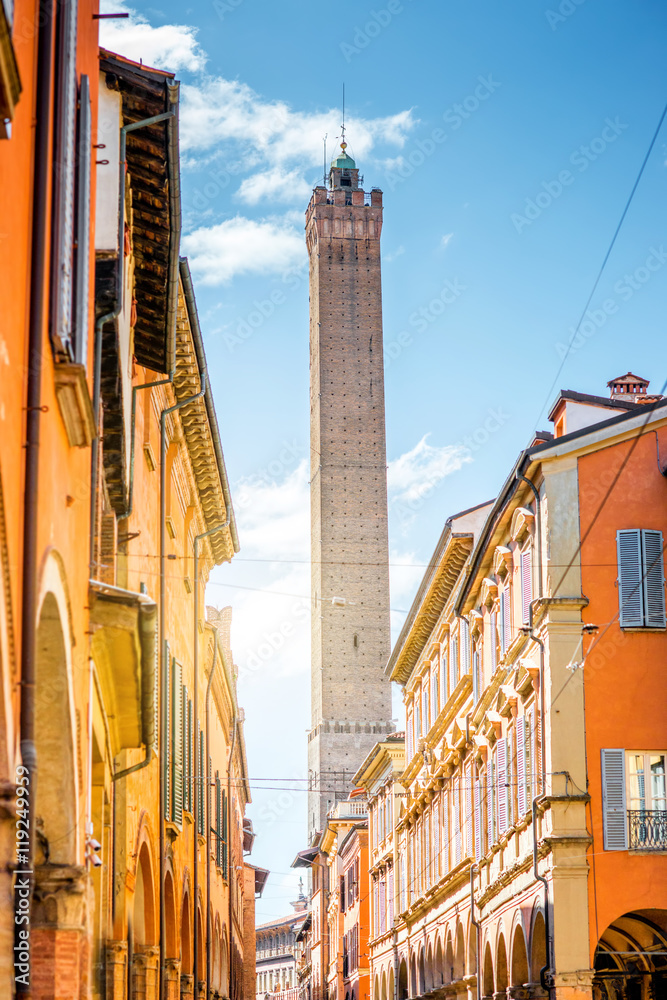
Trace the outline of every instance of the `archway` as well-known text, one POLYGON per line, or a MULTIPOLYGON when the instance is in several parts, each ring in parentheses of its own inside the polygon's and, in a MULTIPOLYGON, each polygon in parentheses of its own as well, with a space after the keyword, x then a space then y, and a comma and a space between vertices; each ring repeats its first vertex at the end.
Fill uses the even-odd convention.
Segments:
POLYGON ((220 989, 224 996, 229 996, 229 954, 226 928, 223 932, 221 944, 221 964, 220 989))
POLYGON ((468 960, 467 971, 468 975, 472 975, 481 974, 477 967, 478 929, 470 921, 468 928, 469 939, 468 940, 468 960))
POLYGON ((383 1000, 380 990, 380 981, 377 973, 374 978, 373 991, 373 996, 374 1000, 383 1000))
POLYGON ((641 1000, 645 997, 663 997, 667 995, 667 909, 643 909, 623 914, 607 927, 597 943, 594 960, 595 977, 593 983, 593 993, 595 1000, 641 1000))
POLYGON ((410 997, 416 997, 418 994, 417 965, 417 960, 414 951, 411 958, 410 981, 410 997))
POLYGON ((440 986, 444 983, 444 966, 442 944, 441 938, 438 936, 435 953, 434 970, 434 984, 437 989, 440 986))
POLYGON ((155 921, 155 903, 153 885, 152 870, 148 846, 145 842, 140 849, 136 870, 135 888, 133 910, 133 920, 134 940, 136 945, 152 945, 156 944, 155 921))
POLYGON ((76 776, 74 752, 72 717, 65 636, 57 600, 53 593, 48 593, 42 604, 36 640, 35 715, 35 738, 38 767, 35 792, 35 821, 38 843, 37 862, 75 866, 77 841, 76 776))
POLYGON ((448 931, 447 935, 445 953, 445 982, 452 982, 454 979, 454 956, 452 942, 451 932, 448 931))
POLYGON ((382 971, 381 988, 381 1000, 388 1000, 387 995, 387 980, 386 971, 382 971))
MULTIPOLYGON (((196 979, 200 982, 205 981, 206 975, 205 927, 201 906, 198 906, 197 935, 197 962, 196 979)), ((195 996, 197 996, 197 990, 195 987, 195 996)))
POLYGON ((424 992, 431 992, 434 987, 433 964, 433 951, 432 944, 429 943, 428 947, 425 967, 424 984, 424 992))
POLYGON ((423 948, 421 948, 419 953, 418 970, 418 994, 420 996, 426 992, 425 985, 425 975, 426 971, 425 966, 425 953, 423 948))
POLYGON ((177 959, 179 958, 177 943, 176 922, 176 911, 173 879, 170 872, 166 873, 164 884, 165 922, 166 934, 166 939, 165 943, 166 957, 177 959))
MULTIPOLYGON (((393 967, 389 970, 388 987, 388 1000, 394 1000, 394 982, 395 984, 394 976, 394 972, 393 967)), ((399 999, 400 997, 400 991, 399 993, 399 999)))
POLYGON ((454 981, 462 979, 465 975, 465 945, 462 924, 459 922, 456 929, 456 949, 454 961, 454 981))
POLYGON ((483 987, 483 993, 485 997, 491 997, 494 992, 494 975, 492 955, 490 944, 487 942, 484 954, 483 987))
POLYGON ((539 911, 535 918, 531 938, 531 959, 530 963, 531 973, 531 981, 536 983, 540 981, 540 975, 541 969, 545 967, 547 963, 546 956, 546 945, 545 924, 543 914, 539 911))
POLYGON ((192 974, 193 949, 192 944, 192 934, 189 893, 185 892, 183 896, 181 911, 180 938, 181 964, 181 975, 187 975, 192 974))
POLYGON ((527 953, 524 935, 521 925, 517 924, 514 933, 512 945, 510 986, 521 986, 529 982, 529 977, 527 953))
POLYGON ((501 933, 498 940, 496 966, 496 981, 495 986, 496 992, 502 992, 506 990, 508 985, 507 952, 503 934, 501 933))

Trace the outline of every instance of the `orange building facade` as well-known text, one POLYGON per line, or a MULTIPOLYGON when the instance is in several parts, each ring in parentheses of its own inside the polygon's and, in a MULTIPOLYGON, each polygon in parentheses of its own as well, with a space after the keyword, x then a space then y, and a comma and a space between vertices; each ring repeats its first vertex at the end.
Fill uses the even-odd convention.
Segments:
POLYGON ((178 130, 179 87, 172 74, 147 68, 98 49, 96 3, 30 5, 18 0, 12 11, 3 5, 0 37, 0 179, 3 195, 0 277, 5 305, 0 336, 0 570, 4 584, 0 601, 0 779, 0 995, 28 994, 38 999, 240 997, 254 991, 254 900, 268 874, 246 861, 253 844, 243 726, 229 637, 231 609, 206 609, 204 591, 210 570, 238 552, 236 526, 189 267, 179 256, 180 198, 178 130))

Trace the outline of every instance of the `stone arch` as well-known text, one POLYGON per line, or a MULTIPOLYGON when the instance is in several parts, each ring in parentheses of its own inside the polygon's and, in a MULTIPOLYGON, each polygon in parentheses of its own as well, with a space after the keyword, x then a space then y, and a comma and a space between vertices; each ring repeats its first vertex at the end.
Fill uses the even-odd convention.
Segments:
POLYGON ((388 981, 388 987, 387 1000, 394 1000, 394 981, 395 983, 394 975, 394 971, 393 967, 390 967, 388 981))
POLYGON ((496 992, 502 992, 506 990, 508 985, 508 975, 507 952, 503 933, 501 932, 498 938, 498 942, 496 951, 495 986, 496 992))
POLYGON ((417 997, 419 992, 418 987, 417 957, 414 951, 413 951, 410 964, 410 997, 417 997))
POLYGON ((477 957, 478 943, 478 930, 469 919, 468 926, 468 938, 467 961, 467 971, 468 975, 475 975, 479 974, 477 957))
POLYGON ((465 977, 465 945, 463 929, 461 922, 459 921, 456 928, 456 947, 454 961, 454 981, 459 980, 465 977))
POLYGON ((547 964, 546 951, 546 942, 545 923, 543 914, 541 910, 537 910, 535 915, 531 934, 530 955, 531 982, 540 982, 540 971, 547 964))
POLYGON ((213 939, 211 943, 211 969, 212 985, 214 989, 220 990, 222 986, 221 981, 221 955, 222 949, 220 917, 217 912, 213 921, 213 939))
POLYGON ((78 848, 77 769, 75 747, 76 720, 71 685, 71 666, 68 640, 69 630, 63 620, 61 603, 52 591, 48 591, 42 600, 37 628, 35 658, 35 739, 38 771, 35 781, 35 825, 42 863, 72 865, 77 864, 78 848))
POLYGON ((625 913, 613 920, 602 933, 597 943, 594 958, 595 977, 593 982, 594 994, 606 997, 608 984, 618 991, 618 996, 629 1000, 642 995, 642 982, 650 985, 650 996, 661 997, 667 996, 667 909, 648 908, 625 913))
POLYGON ((511 955, 510 976, 510 986, 521 986, 528 983, 531 979, 528 966, 527 952, 524 933, 521 924, 517 922, 513 935, 511 955))
POLYGON ((148 843, 144 841, 138 854, 135 877, 135 886, 133 906, 133 920, 134 940, 137 945, 153 945, 157 944, 156 921, 156 912, 152 866, 148 843))
POLYGON ((425 985, 426 968, 425 957, 425 951, 422 946, 419 951, 418 966, 418 995, 422 995, 426 992, 425 985))
POLYGON ((221 959, 220 988, 224 996, 229 996, 229 952, 226 926, 222 932, 220 961, 221 959))
POLYGON ((206 958, 205 935, 205 927, 204 918, 200 901, 197 910, 198 917, 197 922, 197 962, 196 979, 199 981, 205 981, 206 975, 206 958))
POLYGON ((487 941, 484 953, 483 984, 483 995, 490 998, 494 992, 494 974, 492 954, 490 943, 487 941))
POLYGON ((382 1000, 388 1000, 387 993, 387 979, 386 970, 383 970, 382 974, 381 985, 381 996, 382 1000))
POLYGON ((169 958, 178 959, 179 955, 177 927, 176 920, 176 906, 174 884, 173 877, 171 871, 167 871, 164 882, 165 928, 166 932, 165 949, 166 953, 165 957, 169 958))
POLYGON ((379 977, 376 973, 374 980, 373 993, 374 1000, 383 1000, 380 990, 380 982, 379 977))
POLYGON ((407 1000, 409 994, 408 971, 408 965, 406 959, 402 958, 399 965, 398 994, 398 1000, 407 1000))

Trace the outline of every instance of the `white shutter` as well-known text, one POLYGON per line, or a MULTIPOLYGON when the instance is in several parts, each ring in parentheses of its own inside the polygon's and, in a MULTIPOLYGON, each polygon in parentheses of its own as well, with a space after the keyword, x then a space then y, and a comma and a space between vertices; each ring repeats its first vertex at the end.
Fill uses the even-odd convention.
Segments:
POLYGON ((662 531, 643 529, 642 534, 644 625, 652 627, 666 627, 662 531))
POLYGON ((448 639, 446 638, 442 645, 440 660, 441 678, 440 682, 441 686, 441 696, 443 708, 447 700, 448 696, 448 639))
POLYGON ((385 933, 386 929, 386 882, 382 878, 379 883, 379 932, 381 935, 385 933))
POLYGON ((165 709, 164 730, 162 737, 164 749, 163 764, 163 773, 165 818, 171 820, 172 797, 171 792, 172 788, 171 771, 172 742, 171 737, 171 716, 172 712, 171 699, 171 661, 169 645, 165 640, 164 649, 164 699, 165 709))
POLYGON ((453 808, 454 838, 454 862, 455 866, 459 864, 461 860, 461 834, 460 813, 461 809, 460 796, 460 782, 457 777, 454 781, 453 808))
POLYGON ((89 79, 85 74, 81 76, 79 103, 79 124, 77 144, 77 226, 75 317, 75 341, 74 345, 75 361, 85 365, 87 360, 89 309, 89 269, 91 222, 90 207, 92 138, 91 125, 91 109, 89 79))
POLYGON ((487 809, 487 825, 488 849, 492 846, 495 841, 495 793, 494 766, 493 754, 489 753, 488 758, 486 777, 487 809))
POLYGON ((519 817, 523 816, 527 811, 526 802, 526 768, 525 735, 526 729, 524 716, 517 719, 516 726, 517 775, 518 791, 517 797, 518 801, 518 809, 519 817))
POLYGON ((450 654, 450 688, 449 693, 451 694, 456 686, 458 681, 458 637, 454 636, 451 641, 450 654))
POLYGON ((498 640, 497 629, 497 614, 494 610, 490 615, 490 665, 491 677, 494 674, 497 667, 497 644, 498 640))
POLYGON ((408 712, 407 719, 407 763, 411 762, 414 754, 413 743, 413 716, 412 712, 408 712))
POLYGON ((521 580, 522 602, 522 622, 528 625, 530 613, 530 606, 532 599, 532 552, 529 545, 521 554, 521 580))
POLYGON ((499 739, 496 745, 496 792, 498 827, 498 832, 501 836, 508 827, 507 816, 507 739, 499 739))
POLYGON ((400 885, 401 913, 407 909, 407 873, 406 856, 405 851, 403 851, 400 858, 400 885))
POLYGON ((511 643, 511 604, 509 582, 509 578, 506 586, 501 592, 500 600, 501 622, 501 651, 504 656, 511 643))
POLYGON ((469 764, 465 772, 465 827, 466 857, 471 857, 473 850, 473 800, 472 777, 472 768, 469 764))
POLYGON ((76 71, 77 37, 77 0, 62 0, 58 5, 57 21, 58 53, 57 60, 54 177, 54 217, 52 334, 62 348, 69 352, 72 334, 75 186, 77 78, 76 71))
POLYGON ((435 798, 432 806, 433 824, 433 880, 437 882, 440 879, 441 871, 440 863, 441 849, 440 813, 441 805, 440 795, 435 798))
POLYGON ((625 749, 601 749, 602 804, 603 808, 603 841, 605 850, 627 850, 628 845, 625 782, 625 749))
POLYGON ((388 929, 393 928, 394 918, 394 865, 389 865, 387 871, 387 903, 388 925, 388 929))
POLYGON ((426 809, 424 813, 423 825, 424 835, 424 858, 423 862, 424 878, 424 890, 430 888, 432 879, 431 874, 432 870, 431 861, 430 822, 431 822, 430 813, 430 809, 426 809))
POLYGON ((480 656, 479 649, 476 645, 473 652, 473 667, 472 671, 473 681, 473 703, 476 704, 479 698, 480 678, 479 679, 480 667, 480 656))
POLYGON ((464 618, 461 621, 461 664, 460 675, 462 676, 470 672, 470 629, 468 620, 464 618))
POLYGON ((431 680, 431 725, 435 722, 439 712, 438 681, 438 675, 437 666, 432 667, 431 680))
POLYGON ((641 532, 637 529, 617 531, 618 582, 620 615, 619 621, 621 627, 640 627, 644 624, 643 617, 643 596, 641 562, 641 532))
POLYGON ((449 872, 449 806, 449 795, 443 791, 442 802, 442 821, 441 842, 442 846, 441 855, 442 860, 441 871, 444 876, 449 872))
POLYGON ((481 830, 482 818, 481 783, 479 776, 475 776, 474 781, 474 818, 475 858, 478 862, 481 858, 482 854, 482 828, 481 830))

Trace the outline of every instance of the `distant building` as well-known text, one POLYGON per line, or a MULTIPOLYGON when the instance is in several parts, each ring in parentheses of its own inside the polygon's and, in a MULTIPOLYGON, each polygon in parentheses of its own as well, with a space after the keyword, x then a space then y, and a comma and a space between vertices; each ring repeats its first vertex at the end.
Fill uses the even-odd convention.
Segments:
POLYGON ((303 892, 303 884, 301 880, 299 896, 292 904, 294 912, 285 917, 259 925, 256 929, 256 991, 258 1000, 268 994, 283 993, 296 987, 296 962, 295 953, 296 933, 306 918, 308 901, 303 892))

